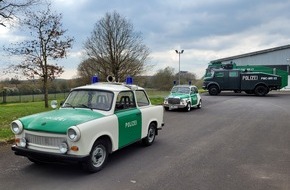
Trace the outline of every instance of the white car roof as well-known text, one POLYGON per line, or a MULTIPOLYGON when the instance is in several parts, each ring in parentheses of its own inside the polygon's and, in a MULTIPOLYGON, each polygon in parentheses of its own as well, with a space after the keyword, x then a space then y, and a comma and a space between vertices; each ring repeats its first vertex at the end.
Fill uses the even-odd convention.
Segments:
POLYGON ((176 85, 172 87, 197 87, 194 85, 188 85, 184 84, 186 85, 176 85))
POLYGON ((122 83, 104 82, 105 83, 100 82, 92 84, 83 86, 82 86, 74 88, 73 90, 80 89, 90 89, 103 90, 107 90, 116 92, 132 90, 143 90, 145 89, 136 85, 129 85, 122 83))

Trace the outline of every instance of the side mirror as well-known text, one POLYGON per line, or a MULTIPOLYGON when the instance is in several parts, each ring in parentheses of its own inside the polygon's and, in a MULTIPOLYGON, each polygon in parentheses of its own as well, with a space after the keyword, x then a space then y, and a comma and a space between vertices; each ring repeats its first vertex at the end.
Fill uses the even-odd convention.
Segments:
POLYGON ((55 109, 58 107, 58 103, 57 100, 52 100, 51 102, 51 106, 54 110, 55 109))

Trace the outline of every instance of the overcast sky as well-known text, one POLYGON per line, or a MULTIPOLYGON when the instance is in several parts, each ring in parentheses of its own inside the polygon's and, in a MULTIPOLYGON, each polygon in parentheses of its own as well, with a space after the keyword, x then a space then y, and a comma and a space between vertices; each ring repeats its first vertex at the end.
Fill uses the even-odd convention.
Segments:
MULTIPOLYGON (((150 59, 149 63, 155 66, 145 74, 153 75, 158 69, 163 69, 168 66, 173 67, 177 73, 179 69, 179 60, 175 50, 184 50, 180 60, 180 70, 195 73, 199 78, 203 76, 208 63, 212 60, 290 44, 290 0, 109 0, 53 0, 53 9, 58 13, 63 13, 63 27, 68 30, 67 35, 75 38, 73 49, 70 50, 67 58, 57 62, 64 67, 65 71, 61 78, 72 78, 77 76, 76 68, 84 58, 82 51, 84 42, 90 35, 93 29, 95 23, 99 21, 106 13, 116 11, 129 20, 133 25, 136 32, 141 32, 146 46, 151 50, 150 59)), ((25 34, 18 29, 5 28, 0 26, 0 48, 1 64, 0 68, 10 63, 13 58, 5 56, 1 47, 7 44, 25 39, 25 34)), ((0 79, 6 78, 1 76, 0 79)))

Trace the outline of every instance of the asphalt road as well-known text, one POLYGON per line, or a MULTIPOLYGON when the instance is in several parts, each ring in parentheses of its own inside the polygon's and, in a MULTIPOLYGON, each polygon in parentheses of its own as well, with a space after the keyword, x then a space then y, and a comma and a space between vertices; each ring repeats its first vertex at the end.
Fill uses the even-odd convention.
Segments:
POLYGON ((100 190, 146 189, 155 190, 159 189, 174 190, 178 189, 209 190, 290 190, 290 93, 277 93, 271 92, 268 96, 264 97, 251 96, 242 94, 224 93, 218 96, 203 95, 203 109, 195 109, 190 112, 173 111, 165 112, 165 119, 166 125, 157 137, 155 143, 151 146, 146 148, 137 143, 116 152, 109 157, 109 161, 105 169, 98 173, 92 174, 87 174, 77 165, 45 165, 41 166, 30 163, 26 158, 15 156, 10 149, 10 145, 0 146, 0 189, 27 190, 37 190, 41 189, 58 190, 71 189, 100 190))

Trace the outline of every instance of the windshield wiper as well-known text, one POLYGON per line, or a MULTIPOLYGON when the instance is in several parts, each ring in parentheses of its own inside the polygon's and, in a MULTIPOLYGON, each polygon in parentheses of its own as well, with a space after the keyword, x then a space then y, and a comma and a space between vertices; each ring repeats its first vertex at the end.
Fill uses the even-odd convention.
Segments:
POLYGON ((93 110, 92 108, 84 104, 78 104, 77 107, 82 107, 87 108, 93 110))

